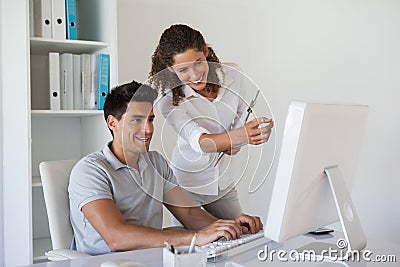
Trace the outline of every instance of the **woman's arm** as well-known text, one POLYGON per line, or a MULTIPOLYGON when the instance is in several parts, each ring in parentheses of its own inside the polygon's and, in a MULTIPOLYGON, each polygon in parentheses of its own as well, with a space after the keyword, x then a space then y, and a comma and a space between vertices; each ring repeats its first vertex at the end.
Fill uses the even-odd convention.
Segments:
POLYGON ((272 120, 265 117, 256 118, 249 122, 244 124, 244 126, 224 133, 216 134, 204 134, 200 136, 199 141, 200 146, 203 151, 207 153, 216 152, 220 152, 227 151, 233 148, 246 144, 251 144, 256 145, 261 144, 268 141, 272 128, 274 124, 272 120), (260 124, 269 124, 265 126, 260 128, 259 129, 260 124))
POLYGON ((206 153, 219 152, 224 152, 241 145, 248 144, 258 145, 268 141, 273 125, 273 120, 265 117, 256 118, 251 121, 246 123, 242 126, 224 133, 214 134, 211 133, 206 129, 198 125, 182 106, 172 106, 172 95, 167 95, 160 99, 158 104, 162 115, 175 130, 178 134, 190 143, 191 147, 197 151, 201 151, 206 153), (260 128, 259 129, 260 124, 269 124, 260 128))

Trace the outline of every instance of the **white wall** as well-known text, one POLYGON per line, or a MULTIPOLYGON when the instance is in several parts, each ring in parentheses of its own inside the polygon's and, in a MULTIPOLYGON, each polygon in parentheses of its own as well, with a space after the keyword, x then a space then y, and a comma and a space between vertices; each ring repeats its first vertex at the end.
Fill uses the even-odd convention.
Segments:
MULTIPOLYGON (((251 8, 251 26, 250 36, 256 40, 250 45, 250 72, 255 81, 263 87, 270 100, 278 123, 283 121, 287 105, 291 99, 300 99, 310 101, 369 104, 370 108, 368 124, 353 191, 353 198, 367 237, 382 238, 400 243, 400 232, 397 227, 400 223, 400 198, 398 193, 400 184, 397 168, 400 158, 400 143, 398 139, 400 132, 400 126, 397 122, 400 114, 400 107, 398 103, 400 96, 400 28, 400 2, 388 0, 340 0, 324 1, 314 0, 300 1, 276 0, 253 4, 251 8)), ((276 130, 281 133, 282 125, 277 125, 276 130)))
POLYGON ((232 1, 228 0, 211 1, 213 0, 192 1, 168 0, 170 1, 154 0, 139 0, 135 1, 127 0, 117 0, 118 10, 118 43, 119 65, 119 82, 121 83, 135 79, 143 82, 147 79, 151 64, 150 58, 155 49, 162 32, 172 24, 179 23, 189 24, 203 33, 207 42, 216 49, 216 54, 226 61, 240 62, 247 65, 248 57, 236 43, 247 42, 247 36, 239 36, 245 40, 238 40, 238 35, 234 33, 228 35, 225 28, 230 27, 243 34, 247 34, 248 5, 246 5, 246 1, 237 1, 234 7, 226 8, 226 6, 231 5, 232 1), (219 16, 215 16, 215 10, 218 10, 219 16), (213 25, 221 25, 217 28, 213 25), (204 14, 206 18, 200 15, 204 14))
MULTIPOLYGON (((228 0, 220 1, 184 1, 143 0, 139 1, 118 0, 119 78, 120 83, 134 79, 145 81, 150 68, 150 58, 162 31, 173 23, 183 22, 201 30, 207 41, 212 44, 221 60, 237 62, 262 90, 271 105, 275 117, 278 149, 287 108, 292 99, 321 102, 369 104, 370 108, 367 130, 352 195, 367 237, 383 239, 400 243, 400 215, 399 176, 396 168, 400 159, 400 125, 397 121, 400 114, 400 106, 397 102, 400 97, 400 27, 400 2, 395 0, 285 0, 251 1, 228 0)), ((241 199, 245 210, 265 216, 276 164, 262 189, 253 194, 247 194, 247 184, 239 184, 241 199)), ((156 149, 162 144, 152 146, 156 149)))

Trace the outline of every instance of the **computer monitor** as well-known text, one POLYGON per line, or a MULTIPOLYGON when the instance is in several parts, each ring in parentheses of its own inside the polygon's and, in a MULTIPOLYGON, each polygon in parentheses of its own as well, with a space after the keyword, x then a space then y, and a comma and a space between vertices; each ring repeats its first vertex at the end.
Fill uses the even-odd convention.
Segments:
POLYGON ((288 239, 331 224, 340 220, 349 249, 356 250, 362 250, 366 245, 366 240, 349 194, 357 167, 357 162, 362 143, 363 135, 367 119, 368 107, 363 105, 346 105, 306 103, 297 101, 291 103, 289 107, 283 134, 281 150, 268 213, 265 225, 265 236, 277 242, 282 242, 288 239))

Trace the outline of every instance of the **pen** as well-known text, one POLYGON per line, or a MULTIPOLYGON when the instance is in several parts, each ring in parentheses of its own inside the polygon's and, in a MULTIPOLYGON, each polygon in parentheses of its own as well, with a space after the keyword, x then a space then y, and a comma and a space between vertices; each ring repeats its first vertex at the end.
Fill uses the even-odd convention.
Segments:
MULTIPOLYGON (((253 106, 254 108, 257 99, 260 92, 260 90, 258 90, 255 96, 251 101, 248 108, 247 109, 247 114, 244 121, 246 123, 250 115, 253 111, 253 106)), ((217 160, 214 165, 214 167, 219 163, 222 158, 224 154, 224 151, 221 151, 218 156, 217 160)), ((244 145, 246 144, 242 144, 234 147, 232 148, 236 148, 244 145)))
MULTIPOLYGON (((217 165, 222 158, 222 157, 224 154, 224 152, 220 152, 220 153, 216 162, 214 165, 214 167, 217 165)), ((238 145, 237 145, 231 148, 233 148, 233 149, 241 147, 247 144, 240 144, 238 145)))
POLYGON ((174 254, 179 254, 179 251, 177 249, 176 250, 172 244, 171 246, 171 252, 174 254))
POLYGON ((188 253, 192 253, 195 245, 196 238, 196 234, 194 234, 193 238, 192 238, 188 252, 188 253))

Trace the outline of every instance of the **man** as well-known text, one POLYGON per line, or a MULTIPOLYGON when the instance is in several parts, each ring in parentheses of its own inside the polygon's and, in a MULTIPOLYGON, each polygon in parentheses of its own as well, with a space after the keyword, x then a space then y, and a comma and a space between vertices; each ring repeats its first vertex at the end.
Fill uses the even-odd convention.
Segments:
POLYGON ((157 92, 148 86, 133 82, 116 87, 108 94, 104 106, 104 115, 107 125, 113 135, 113 140, 107 144, 102 151, 92 153, 80 160, 72 170, 68 189, 70 198, 71 220, 74 231, 74 239, 72 247, 81 252, 92 254, 101 254, 113 251, 121 251, 163 246, 165 241, 175 246, 185 245, 189 244, 194 234, 197 233, 196 245, 203 245, 223 237, 230 239, 238 238, 242 233, 254 233, 262 229, 262 224, 259 218, 242 214, 236 220, 219 220, 200 208, 191 206, 181 188, 176 185, 176 179, 164 158, 158 153, 154 151, 148 151, 153 132, 153 103, 157 96, 157 92), (162 204, 182 223, 186 229, 172 229, 162 230, 162 204))

